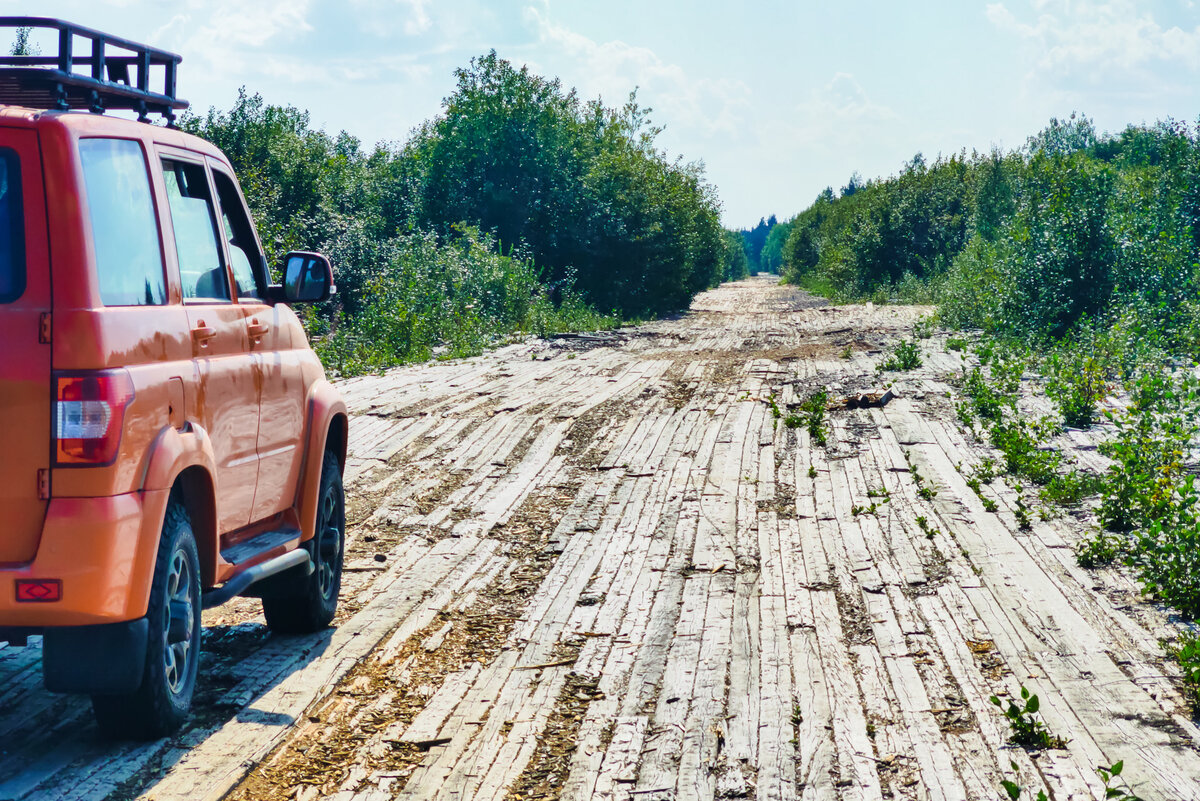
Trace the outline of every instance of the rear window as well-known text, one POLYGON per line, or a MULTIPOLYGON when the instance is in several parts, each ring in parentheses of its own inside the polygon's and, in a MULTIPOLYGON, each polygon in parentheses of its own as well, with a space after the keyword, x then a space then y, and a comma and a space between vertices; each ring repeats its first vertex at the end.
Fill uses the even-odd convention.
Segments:
POLYGON ((20 165, 16 152, 7 148, 0 148, 0 303, 9 303, 20 297, 25 287, 25 262, 23 209, 21 195, 20 165))
POLYGON ((140 145, 137 141, 95 138, 81 140, 79 145, 96 258, 97 275, 102 303, 107 306, 159 305, 167 302, 162 253, 146 161, 140 145))

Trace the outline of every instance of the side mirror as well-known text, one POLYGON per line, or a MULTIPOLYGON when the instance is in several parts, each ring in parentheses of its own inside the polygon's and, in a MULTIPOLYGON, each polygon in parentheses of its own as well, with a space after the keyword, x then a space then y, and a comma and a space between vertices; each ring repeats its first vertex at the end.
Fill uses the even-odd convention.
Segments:
POLYGON ((328 300, 336 290, 333 281, 332 268, 329 261, 325 256, 315 253, 294 251, 288 253, 284 259, 284 277, 282 286, 272 287, 272 296, 287 303, 318 303, 328 300))

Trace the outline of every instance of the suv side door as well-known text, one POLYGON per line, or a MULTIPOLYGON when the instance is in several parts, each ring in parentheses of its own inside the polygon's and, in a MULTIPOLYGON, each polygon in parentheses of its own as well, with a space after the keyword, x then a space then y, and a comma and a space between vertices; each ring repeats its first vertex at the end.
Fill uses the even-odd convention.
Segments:
POLYGON ((247 319, 253 310, 234 301, 228 260, 220 238, 212 183, 203 157, 190 152, 159 146, 161 172, 172 224, 172 235, 165 237, 175 256, 174 264, 191 333, 195 381, 187 403, 189 419, 204 427, 211 440, 216 463, 216 499, 219 533, 225 534, 250 524, 259 469, 257 449, 260 391, 247 330, 247 319))
POLYGON ((250 350, 260 377, 261 390, 257 447, 259 470, 252 515, 252 520, 261 520, 295 505, 304 445, 306 388, 303 371, 303 357, 312 358, 296 315, 286 304, 267 301, 268 268, 255 230, 236 181, 220 163, 209 160, 218 200, 224 242, 232 269, 238 301, 247 311, 247 328, 250 350))

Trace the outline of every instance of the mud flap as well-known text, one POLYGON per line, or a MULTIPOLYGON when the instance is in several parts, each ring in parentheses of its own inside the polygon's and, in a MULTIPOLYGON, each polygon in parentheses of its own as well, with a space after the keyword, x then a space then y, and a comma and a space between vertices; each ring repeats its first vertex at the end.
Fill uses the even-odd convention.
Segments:
POLYGON ((52 692, 105 695, 134 693, 142 683, 148 636, 148 620, 144 617, 136 620, 111 624, 45 629, 43 637, 43 676, 46 689, 52 692))

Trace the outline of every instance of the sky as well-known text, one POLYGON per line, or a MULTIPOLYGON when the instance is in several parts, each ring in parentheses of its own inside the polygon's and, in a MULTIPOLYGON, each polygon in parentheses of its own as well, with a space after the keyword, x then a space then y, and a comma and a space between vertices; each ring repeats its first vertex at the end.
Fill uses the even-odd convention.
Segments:
POLYGON ((404 141, 415 126, 436 115, 454 86, 454 70, 489 50, 610 105, 621 105, 633 90, 663 131, 658 144, 673 158, 702 162, 721 199, 726 227, 748 227, 772 213, 785 220, 807 207, 823 187, 841 188, 856 170, 867 179, 895 173, 919 151, 928 159, 962 150, 1015 149, 1053 118, 1083 112, 1104 132, 1167 118, 1195 122, 1200 116, 1200 3, 1195 0, 1118 0, 884 1, 588 0, 39 0, 35 3, 0 0, 1 13, 54 16, 180 53, 179 93, 198 111, 230 108, 240 86, 272 103, 308 109, 313 123, 334 135, 343 129, 366 144, 404 141))

